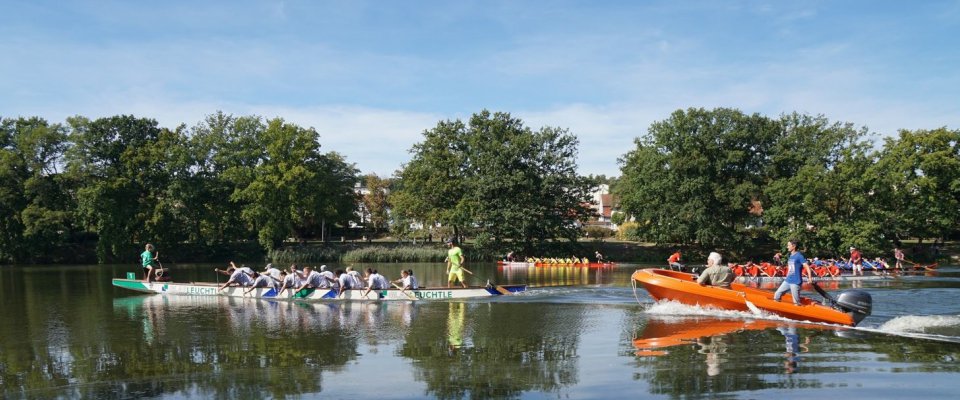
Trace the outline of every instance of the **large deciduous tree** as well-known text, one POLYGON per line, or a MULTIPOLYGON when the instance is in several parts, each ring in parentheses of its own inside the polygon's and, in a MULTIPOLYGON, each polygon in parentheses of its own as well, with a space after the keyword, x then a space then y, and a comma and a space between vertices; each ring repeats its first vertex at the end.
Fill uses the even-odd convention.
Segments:
POLYGON ((313 129, 305 129, 277 118, 266 122, 266 128, 255 135, 262 149, 256 162, 251 165, 238 164, 225 171, 236 183, 236 189, 231 196, 232 200, 243 204, 242 218, 257 229, 259 243, 266 249, 276 248, 287 237, 299 237, 304 232, 318 228, 325 221, 332 223, 348 220, 357 206, 357 197, 354 191, 354 185, 358 180, 358 171, 335 153, 321 154, 317 131, 313 129))
POLYGON ((365 185, 367 193, 363 194, 362 203, 362 209, 364 221, 366 226, 375 230, 380 230, 388 228, 390 206, 388 200, 390 180, 382 178, 374 174, 370 174, 365 177, 365 185))
POLYGON ((163 166, 162 148, 157 147, 161 137, 161 131, 155 120, 124 115, 98 119, 93 121, 82 117, 75 117, 68 120, 72 130, 70 138, 74 145, 67 153, 68 172, 82 183, 77 193, 79 218, 86 228, 99 236, 95 252, 100 262, 115 261, 120 255, 127 254, 132 245, 154 240, 146 228, 155 209, 156 200, 161 196, 169 177, 163 166))
POLYGON ((474 231, 480 244, 498 248, 508 240, 517 248, 529 251, 535 243, 558 237, 575 240, 579 233, 579 224, 591 214, 589 206, 591 181, 576 174, 577 138, 564 129, 544 127, 535 132, 508 114, 483 111, 472 116, 468 125, 460 121, 441 121, 432 129, 424 132, 424 140, 412 147, 413 158, 397 173, 402 184, 390 200, 400 218, 408 218, 429 225, 437 223, 453 227, 455 235, 462 235, 466 229, 474 231))
POLYGON ((887 138, 876 164, 870 168, 869 177, 873 182, 877 198, 886 206, 877 221, 893 239, 903 239, 908 237, 925 238, 945 238, 960 231, 960 156, 960 130, 951 130, 941 128, 933 130, 901 130, 897 138, 887 138))
POLYGON ((769 180, 765 193, 768 200, 764 207, 764 216, 772 236, 783 243, 792 238, 800 239, 810 253, 833 256, 845 253, 846 247, 855 246, 873 252, 881 247, 883 236, 874 216, 881 205, 872 196, 869 183, 863 178, 874 157, 867 142, 862 139, 868 134, 865 128, 856 128, 850 123, 831 122, 823 116, 802 115, 794 113, 781 116, 780 121, 782 129, 769 157, 771 161, 767 169, 769 180))
POLYGON ((620 161, 623 174, 616 187, 624 212, 637 219, 640 238, 663 243, 696 243, 707 246, 742 247, 747 237, 741 233, 745 227, 756 223, 756 216, 750 213, 754 202, 763 200, 764 168, 779 129, 777 122, 759 115, 746 115, 737 110, 721 108, 712 110, 699 109, 677 110, 666 120, 653 123, 646 136, 636 140, 636 148, 623 156, 620 161))

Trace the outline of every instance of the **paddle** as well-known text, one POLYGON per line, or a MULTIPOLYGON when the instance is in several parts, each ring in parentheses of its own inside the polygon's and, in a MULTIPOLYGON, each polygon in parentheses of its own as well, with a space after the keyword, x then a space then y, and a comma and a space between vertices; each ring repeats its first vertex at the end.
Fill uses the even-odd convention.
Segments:
POLYGON ((416 300, 416 296, 408 292, 406 292, 404 288, 399 286, 395 282, 391 282, 393 286, 400 290, 400 292, 406 294, 410 299, 415 300, 416 300))
POLYGON ((507 289, 499 285, 495 285, 491 284, 489 280, 487 282, 487 287, 489 288, 493 288, 498 292, 503 295, 509 295, 513 292, 511 292, 507 289))

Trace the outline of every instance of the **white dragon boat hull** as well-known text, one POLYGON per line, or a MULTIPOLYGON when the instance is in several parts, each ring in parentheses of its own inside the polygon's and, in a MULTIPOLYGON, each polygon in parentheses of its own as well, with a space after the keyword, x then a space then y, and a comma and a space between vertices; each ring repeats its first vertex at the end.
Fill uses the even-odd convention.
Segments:
POLYGON ((346 289, 338 298, 336 290, 319 288, 315 289, 305 289, 297 293, 287 290, 280 294, 279 289, 270 287, 256 288, 246 294, 248 287, 232 286, 219 291, 219 285, 212 283, 146 282, 138 280, 116 278, 112 280, 113 286, 143 293, 167 295, 200 296, 218 296, 300 301, 330 301, 341 300, 368 301, 405 300, 409 301, 463 299, 506 295, 526 291, 526 285, 492 285, 485 287, 451 288, 426 288, 402 291, 396 288, 377 290, 372 290, 365 294, 366 289, 346 289))

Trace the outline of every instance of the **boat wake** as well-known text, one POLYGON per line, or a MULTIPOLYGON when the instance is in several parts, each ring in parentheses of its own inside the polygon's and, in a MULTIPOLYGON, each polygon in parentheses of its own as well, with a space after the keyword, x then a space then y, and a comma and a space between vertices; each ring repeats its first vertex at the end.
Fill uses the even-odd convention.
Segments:
POLYGON ((856 329, 851 327, 827 323, 796 320, 787 318, 760 310, 751 312, 720 309, 711 307, 692 306, 669 300, 663 300, 653 304, 646 309, 645 313, 659 317, 705 317, 721 319, 737 319, 747 321, 753 321, 762 320, 790 326, 802 326, 821 329, 856 329))
POLYGON ((725 318, 734 319, 781 319, 776 316, 767 316, 759 315, 749 312, 727 310, 710 307, 691 306, 674 301, 666 300, 654 303, 645 310, 645 313, 660 316, 687 316, 725 318))
POLYGON ((909 315, 894 318, 875 328, 861 327, 857 329, 906 337, 948 342, 955 343, 960 343, 960 316, 938 315, 919 316, 909 315))

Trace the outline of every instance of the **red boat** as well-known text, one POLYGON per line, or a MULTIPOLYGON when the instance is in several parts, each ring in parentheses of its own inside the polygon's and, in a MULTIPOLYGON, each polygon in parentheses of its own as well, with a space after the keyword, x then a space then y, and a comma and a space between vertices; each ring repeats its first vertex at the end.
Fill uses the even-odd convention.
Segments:
POLYGON ((642 285, 655 300, 667 299, 690 305, 748 312, 763 311, 794 320, 826 323, 855 326, 872 312, 872 299, 869 293, 857 290, 844 291, 835 299, 814 284, 814 288, 824 297, 825 304, 807 297, 801 296, 800 305, 795 305, 789 292, 783 295, 780 302, 773 299, 774 292, 750 287, 734 282, 729 288, 714 286, 702 286, 696 282, 696 275, 687 273, 660 269, 642 269, 633 273, 631 280, 642 285))

